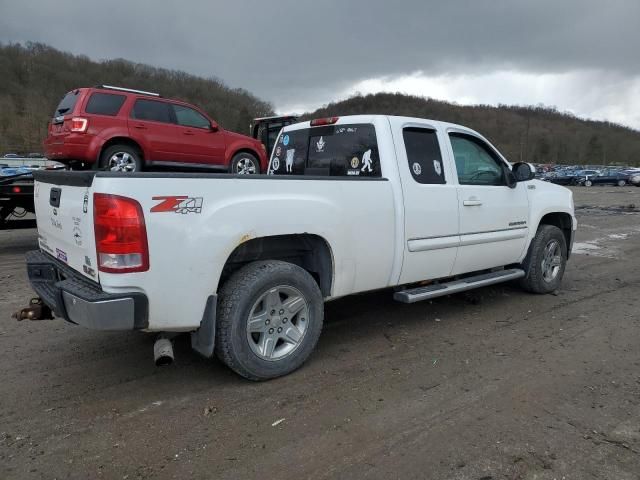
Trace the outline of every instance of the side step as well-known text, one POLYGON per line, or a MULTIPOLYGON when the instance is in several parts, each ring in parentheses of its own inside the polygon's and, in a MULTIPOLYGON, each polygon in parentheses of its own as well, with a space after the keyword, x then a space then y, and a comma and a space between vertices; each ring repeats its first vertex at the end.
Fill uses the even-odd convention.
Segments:
POLYGON ((394 293, 394 299, 399 302, 406 303, 412 303, 461 292, 512 280, 524 277, 526 273, 521 269, 507 269, 499 271, 474 276, 445 283, 432 285, 399 291, 394 293))

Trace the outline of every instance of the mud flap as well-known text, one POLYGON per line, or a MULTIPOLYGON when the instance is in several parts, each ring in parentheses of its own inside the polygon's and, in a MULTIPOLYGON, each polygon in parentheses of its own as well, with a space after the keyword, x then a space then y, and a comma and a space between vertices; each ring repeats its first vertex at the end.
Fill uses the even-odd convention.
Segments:
POLYGON ((213 356, 215 340, 216 307, 217 305, 217 295, 210 295, 207 300, 202 320, 198 330, 191 332, 191 348, 206 358, 211 358, 213 356))

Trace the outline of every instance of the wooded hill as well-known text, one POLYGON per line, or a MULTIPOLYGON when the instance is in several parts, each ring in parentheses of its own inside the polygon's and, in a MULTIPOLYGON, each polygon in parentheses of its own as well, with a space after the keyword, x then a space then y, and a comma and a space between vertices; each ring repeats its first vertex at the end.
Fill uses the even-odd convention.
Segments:
POLYGON ((344 101, 332 103, 312 113, 304 115, 304 119, 354 114, 382 114, 419 117, 461 124, 476 130, 491 141, 510 161, 526 161, 538 163, 609 165, 631 165, 640 166, 640 132, 629 128, 607 122, 584 120, 548 107, 492 106, 485 105, 465 106, 410 95, 381 93, 367 96, 355 96, 344 101))
MULTIPOLYGON (((247 133, 251 118, 272 114, 272 106, 241 89, 232 89, 216 78, 205 79, 179 71, 157 68, 120 59, 95 62, 84 56, 71 55, 42 44, 30 43, 26 45, 13 44, 0 46, 0 152, 40 152, 46 134, 47 124, 64 93, 76 87, 110 84, 158 92, 167 97, 177 98, 200 106, 224 127, 242 133, 247 133)), ((330 104, 312 113, 307 114, 302 118, 354 114, 383 114, 412 116, 459 123, 475 129, 488 138, 512 161, 520 160, 540 163, 640 165, 640 132, 613 123, 585 120, 547 107, 491 106, 463 106, 421 97, 383 93, 356 97, 330 104)))
POLYGON ((41 152, 43 140, 47 133, 47 124, 64 94, 74 88, 108 84, 158 92, 167 97, 180 99, 201 107, 225 128, 247 134, 251 118, 272 114, 272 106, 241 89, 231 89, 215 78, 204 79, 183 72, 157 68, 120 59, 95 62, 84 56, 71 55, 42 44, 30 43, 24 46, 18 44, 0 45, 0 155, 6 152, 41 152))

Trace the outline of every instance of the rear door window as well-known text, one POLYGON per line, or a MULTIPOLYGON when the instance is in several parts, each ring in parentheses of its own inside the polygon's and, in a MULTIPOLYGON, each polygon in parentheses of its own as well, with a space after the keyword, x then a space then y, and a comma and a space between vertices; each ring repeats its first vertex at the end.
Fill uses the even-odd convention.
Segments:
POLYGON ((435 130, 424 128, 405 128, 403 131, 403 136, 408 162, 408 166, 415 181, 422 184, 444 184, 446 183, 440 147, 435 130))
POLYGON ((85 112, 88 114, 93 114, 113 116, 117 115, 126 99, 126 96, 106 93, 93 93, 90 97, 85 108, 85 112))
POLYGON ((145 121, 153 121, 167 123, 173 123, 172 114, 169 103, 143 99, 137 99, 131 113, 132 118, 145 121))
POLYGON ((209 129, 211 125, 208 119, 194 109, 179 105, 173 104, 172 107, 174 111, 177 123, 179 125, 187 127, 192 127, 196 128, 209 129))
POLYGON ((282 133, 273 151, 269 170, 269 174, 285 175, 289 174, 306 175, 369 177, 380 177, 381 173, 377 140, 374 126, 370 124, 349 124, 317 127, 290 131, 282 133))

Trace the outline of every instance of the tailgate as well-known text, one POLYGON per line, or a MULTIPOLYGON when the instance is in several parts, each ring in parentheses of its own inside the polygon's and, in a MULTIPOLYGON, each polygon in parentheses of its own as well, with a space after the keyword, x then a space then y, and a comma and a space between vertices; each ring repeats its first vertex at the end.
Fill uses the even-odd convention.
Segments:
POLYGON ((93 223, 93 203, 90 189, 95 172, 49 172, 43 171, 34 173, 35 184, 34 189, 34 200, 38 231, 38 241, 41 249, 90 279, 98 282, 98 274, 93 223))

